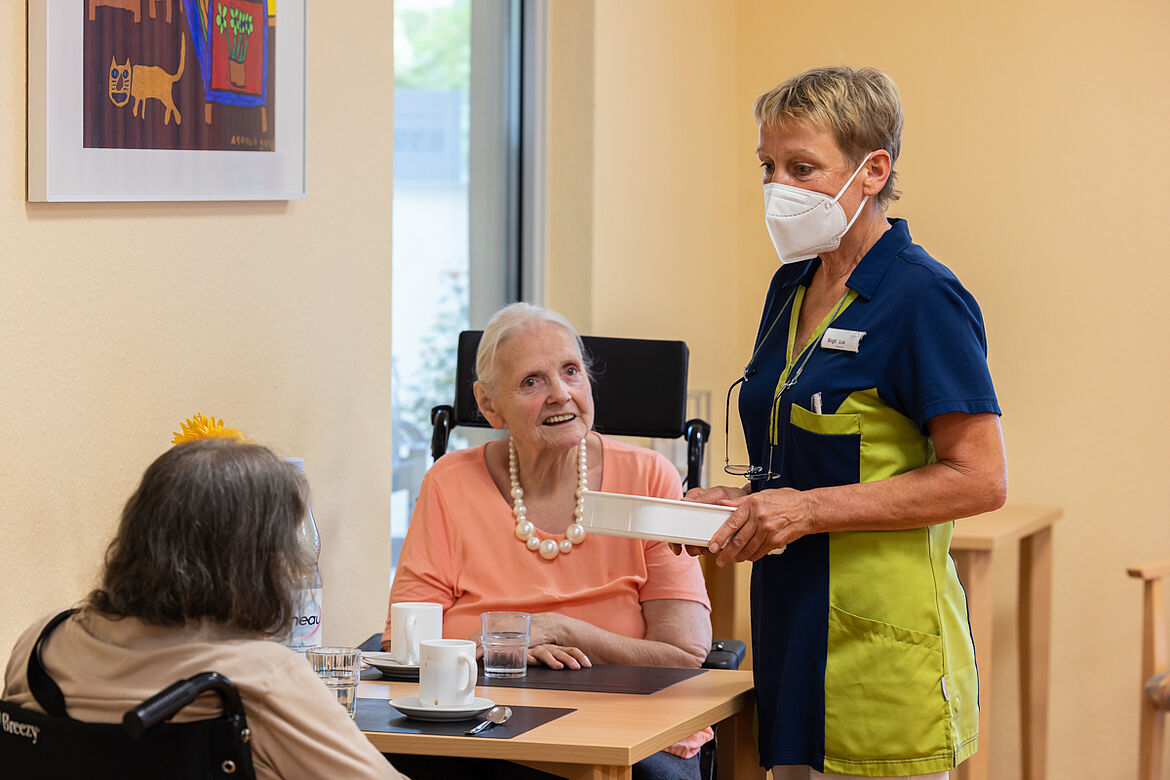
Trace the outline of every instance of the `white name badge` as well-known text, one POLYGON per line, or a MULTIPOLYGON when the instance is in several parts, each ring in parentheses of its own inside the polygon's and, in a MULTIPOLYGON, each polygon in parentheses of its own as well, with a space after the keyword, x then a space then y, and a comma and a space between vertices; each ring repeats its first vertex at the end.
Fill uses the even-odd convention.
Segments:
POLYGON ((826 328, 821 343, 822 348, 858 353, 861 339, 866 335, 866 331, 857 331, 832 328, 826 328))

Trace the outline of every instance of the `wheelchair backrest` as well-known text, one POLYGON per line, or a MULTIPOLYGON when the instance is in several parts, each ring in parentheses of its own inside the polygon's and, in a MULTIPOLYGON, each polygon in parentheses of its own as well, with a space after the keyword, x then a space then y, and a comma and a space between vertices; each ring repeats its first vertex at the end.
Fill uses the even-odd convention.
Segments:
POLYGON ((251 737, 240 697, 228 679, 210 671, 177 682, 127 712, 121 724, 84 722, 70 717, 62 691, 43 666, 40 657, 41 648, 50 633, 77 610, 64 610, 45 625, 32 649, 27 665, 29 688, 43 713, 0 700, 0 777, 27 780, 57 780, 76 777, 91 780, 208 780, 215 778, 254 780, 255 776, 249 742, 251 737), (206 690, 214 690, 225 705, 221 717, 176 724, 164 722, 206 690))
MULTIPOLYGON (((590 362, 595 409, 594 429, 602 434, 665 438, 677 438, 685 434, 689 351, 685 342, 676 341, 583 336, 583 342, 590 362)), ((475 379, 475 356, 483 331, 462 331, 459 337, 456 376, 454 425, 489 427, 479 412, 472 389, 475 379)))

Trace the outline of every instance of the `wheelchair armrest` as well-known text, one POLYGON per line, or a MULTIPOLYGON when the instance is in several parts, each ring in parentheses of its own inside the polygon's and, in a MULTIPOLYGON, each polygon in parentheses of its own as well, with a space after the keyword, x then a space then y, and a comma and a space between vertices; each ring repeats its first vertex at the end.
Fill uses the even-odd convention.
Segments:
POLYGON ((243 714, 244 710, 238 691, 226 677, 214 672, 205 672, 176 682, 125 713, 122 720, 123 728, 134 739, 140 738, 149 728, 168 719, 207 690, 213 690, 221 700, 225 716, 232 717, 243 714))
POLYGON ((744 642, 734 639, 714 639, 712 643, 712 647, 701 668, 718 669, 737 670, 743 661, 746 653, 746 646, 744 642))

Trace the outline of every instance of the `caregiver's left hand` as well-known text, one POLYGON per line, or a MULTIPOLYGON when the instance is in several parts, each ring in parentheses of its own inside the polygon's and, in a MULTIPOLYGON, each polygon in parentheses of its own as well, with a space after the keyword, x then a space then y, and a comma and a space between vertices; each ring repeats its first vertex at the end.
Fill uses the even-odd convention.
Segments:
POLYGON ((773 550, 782 548, 791 542, 811 532, 811 513, 806 493, 789 488, 780 488, 761 491, 742 498, 723 500, 719 504, 737 507, 709 541, 709 550, 716 554, 716 562, 720 567, 732 562, 756 561, 773 550))

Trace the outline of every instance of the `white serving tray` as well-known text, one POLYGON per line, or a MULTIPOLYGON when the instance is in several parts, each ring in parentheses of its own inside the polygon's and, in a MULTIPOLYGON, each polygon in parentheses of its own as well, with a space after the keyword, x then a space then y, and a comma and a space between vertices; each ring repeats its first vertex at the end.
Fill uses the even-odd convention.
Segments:
POLYGON ((584 496, 584 509, 581 522, 590 532, 656 541, 671 542, 706 547, 711 537, 733 511, 733 507, 728 507, 665 499, 594 491, 587 491, 584 496))

